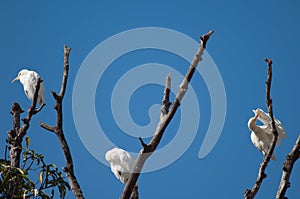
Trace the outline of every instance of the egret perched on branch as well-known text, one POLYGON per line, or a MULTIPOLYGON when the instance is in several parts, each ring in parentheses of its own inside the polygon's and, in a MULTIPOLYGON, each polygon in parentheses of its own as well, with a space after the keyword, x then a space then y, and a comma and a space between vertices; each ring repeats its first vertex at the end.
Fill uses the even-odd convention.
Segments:
MULTIPOLYGON (((248 126, 251 131, 251 140, 255 147, 257 148, 265 155, 267 154, 271 145, 273 137, 274 136, 272 132, 272 127, 271 125, 272 121, 269 115, 262 110, 258 108, 259 109, 253 110, 253 111, 255 115, 254 117, 250 118, 248 122, 248 126), (257 119, 263 123, 262 127, 257 125, 256 124, 257 119)), ((286 137, 286 135, 285 131, 282 126, 280 121, 274 117, 275 124, 278 134, 278 138, 276 144, 277 147, 280 143, 282 139, 286 137)), ((274 153, 273 153, 271 157, 274 160, 276 160, 276 157, 274 153)))
MULTIPOLYGON (((40 78, 39 74, 34 71, 30 71, 26 69, 22 69, 18 74, 18 76, 12 80, 12 83, 16 81, 16 80, 20 80, 21 84, 23 85, 24 91, 27 97, 32 101, 33 101, 35 91, 38 79, 39 78, 40 78)), ((37 102, 42 106, 45 102, 44 95, 44 85, 43 80, 40 84, 40 88, 39 90, 37 102)))
POLYGON ((121 182, 125 184, 129 178, 134 168, 135 162, 134 158, 127 152, 125 150, 118 148, 114 148, 106 152, 105 156, 106 160, 110 163, 111 169, 111 170, 114 174, 121 182))

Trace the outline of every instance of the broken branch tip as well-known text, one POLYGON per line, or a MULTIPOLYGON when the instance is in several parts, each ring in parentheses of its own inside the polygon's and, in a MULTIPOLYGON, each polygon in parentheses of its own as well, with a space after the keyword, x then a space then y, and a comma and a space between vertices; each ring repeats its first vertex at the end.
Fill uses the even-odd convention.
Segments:
POLYGON ((272 64, 272 60, 269 58, 266 58, 263 60, 269 64, 272 64))

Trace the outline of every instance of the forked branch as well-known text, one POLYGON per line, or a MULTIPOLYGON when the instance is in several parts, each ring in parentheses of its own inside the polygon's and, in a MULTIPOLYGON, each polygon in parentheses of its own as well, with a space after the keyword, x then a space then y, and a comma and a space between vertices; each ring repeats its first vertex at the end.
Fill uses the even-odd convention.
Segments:
MULTIPOLYGON (((36 105, 38 96, 38 94, 40 87, 41 80, 39 77, 38 79, 31 106, 28 110, 28 112, 27 117, 22 119, 24 125, 20 126, 20 115, 24 112, 21 108, 19 104, 15 102, 12 107, 11 113, 13 116, 13 129, 8 132, 8 140, 10 147, 9 146, 10 154, 10 165, 17 168, 20 167, 20 160, 22 149, 22 142, 24 137, 27 133, 28 128, 29 130, 30 123, 32 116, 36 114, 41 110, 43 106, 37 110, 35 110, 36 105)), ((15 193, 18 192, 18 188, 17 184, 20 179, 16 178, 12 181, 10 188, 9 189, 9 194, 11 195, 7 195, 8 198, 12 198, 15 193)))
POLYGON ((11 166, 15 167, 19 167, 20 165, 20 156, 22 149, 22 143, 23 139, 26 134, 29 127, 32 116, 38 113, 41 109, 40 107, 39 111, 35 110, 37 102, 38 94, 40 86, 40 84, 42 81, 39 77, 38 79, 32 103, 28 111, 27 117, 22 119, 24 125, 20 126, 20 115, 25 111, 23 111, 18 103, 14 103, 12 107, 11 113, 13 116, 13 130, 9 131, 8 134, 8 139, 10 146, 10 154, 11 166))
POLYGON ((64 96, 66 88, 68 76, 69 64, 69 56, 71 49, 66 47, 66 44, 64 47, 64 71, 63 76, 60 93, 58 94, 54 91, 52 91, 52 94, 56 101, 56 105, 54 107, 56 111, 56 125, 54 126, 50 126, 42 122, 40 123, 41 127, 42 127, 47 130, 55 133, 59 141, 65 156, 66 165, 63 169, 70 183, 71 189, 77 199, 84 199, 84 197, 78 181, 77 180, 74 173, 74 167, 72 158, 70 150, 64 135, 63 128, 63 122, 62 103, 64 96))
POLYGON ((300 151, 300 134, 291 152, 287 155, 286 160, 284 163, 282 177, 281 179, 279 188, 276 195, 276 199, 286 199, 285 194, 290 185, 289 179, 292 172, 293 167, 295 162, 299 159, 300 151))
POLYGON ((264 178, 266 178, 265 170, 267 167, 275 148, 278 137, 278 133, 276 127, 274 117, 273 115, 272 100, 270 96, 271 85, 272 79, 272 60, 268 59, 264 59, 266 60, 264 61, 268 63, 268 75, 266 83, 266 103, 269 115, 271 119, 272 132, 274 136, 273 137, 271 144, 271 146, 268 152, 264 157, 259 169, 258 176, 254 185, 252 189, 251 190, 247 189, 246 190, 244 194, 244 198, 247 199, 251 199, 255 197, 260 188, 264 178))
POLYGON ((162 106, 160 119, 158 123, 157 127, 151 140, 149 144, 144 143, 144 141, 140 138, 143 147, 140 152, 137 158, 134 170, 127 182, 124 189, 122 194, 121 199, 129 199, 131 195, 132 191, 134 187, 137 183, 138 178, 146 160, 149 158, 156 149, 168 125, 172 119, 182 100, 188 88, 188 85, 191 80, 196 68, 198 64, 202 59, 202 58, 206 44, 210 37, 214 33, 211 30, 210 32, 200 37, 200 46, 197 51, 195 56, 181 84, 180 84, 178 92, 174 101, 172 104, 170 111, 169 108, 171 104, 169 101, 170 86, 171 78, 167 76, 162 106))

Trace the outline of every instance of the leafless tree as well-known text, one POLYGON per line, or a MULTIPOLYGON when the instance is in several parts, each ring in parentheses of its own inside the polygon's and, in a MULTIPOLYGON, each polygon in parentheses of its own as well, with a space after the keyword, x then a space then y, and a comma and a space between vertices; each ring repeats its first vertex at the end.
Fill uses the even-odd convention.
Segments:
POLYGON ((163 99, 162 101, 161 114, 160 119, 157 126, 153 136, 149 144, 146 144, 140 137, 139 139, 143 147, 140 152, 137 158, 134 170, 127 182, 124 189, 122 194, 121 199, 129 199, 131 195, 132 191, 137 183, 138 178, 142 170, 143 166, 146 161, 153 153, 156 149, 159 144, 164 133, 168 125, 172 119, 184 96, 188 88, 189 82, 190 82, 198 64, 202 60, 202 56, 206 47, 206 44, 208 40, 213 33, 213 31, 211 31, 206 34, 200 37, 200 45, 198 50, 181 84, 180 84, 178 92, 172 104, 170 103, 169 98, 170 95, 171 77, 167 75, 166 82, 163 99), (171 109, 169 109, 171 105, 171 109))
MULTIPOLYGON (((137 158, 133 173, 131 173, 130 177, 126 183, 122 194, 121 199, 139 199, 137 182, 146 161, 155 151, 159 144, 167 127, 171 121, 181 103, 198 64, 202 59, 203 53, 206 48, 206 44, 213 32, 214 31, 210 31, 200 37, 200 45, 190 66, 184 78, 179 87, 179 90, 172 104, 170 101, 171 75, 167 75, 162 102, 160 119, 156 129, 151 140, 148 144, 144 142, 142 138, 139 138, 142 148, 137 158)), ((56 102, 54 108, 56 112, 56 123, 53 127, 43 122, 39 123, 41 127, 55 134, 60 144, 65 157, 66 166, 62 169, 66 174, 68 180, 73 193, 77 199, 84 199, 83 193, 74 171, 74 165, 70 149, 64 136, 63 121, 63 101, 67 85, 69 66, 69 56, 71 49, 64 45, 64 68, 60 92, 58 94, 54 91, 51 92, 56 102)), ((12 107, 11 113, 13 117, 13 129, 8 132, 8 139, 10 154, 10 166, 16 168, 20 168, 20 161, 22 150, 22 143, 30 125, 31 118, 40 111, 42 110, 43 106, 39 109, 35 109, 37 101, 41 80, 39 78, 32 103, 27 112, 27 117, 22 119, 23 123, 21 127, 21 114, 24 112, 18 103, 14 103, 12 107)), ((266 84, 266 106, 271 119, 271 124, 273 136, 271 146, 268 152, 264 157, 259 168, 258 175, 253 187, 244 191, 244 199, 251 199, 255 197, 261 187, 263 181, 266 177, 265 171, 273 154, 278 137, 278 133, 276 129, 273 113, 273 104, 270 96, 272 79, 272 59, 264 59, 268 64, 268 72, 266 84)), ((294 164, 300 157, 300 136, 299 136, 292 150, 287 156, 283 168, 282 176, 276 197, 278 199, 285 199, 286 192, 290 185, 289 179, 291 175, 294 164)), ((17 186, 11 186, 9 192, 8 198, 16 198, 17 186)), ((21 179, 15 178, 13 182, 16 183, 21 179)))
POLYGON ((69 56, 71 49, 66 47, 66 44, 64 47, 64 70, 61 87, 60 93, 58 95, 55 91, 51 91, 53 96, 56 101, 56 105, 54 107, 56 111, 56 125, 54 126, 50 126, 46 124, 43 122, 40 123, 41 127, 51 132, 55 133, 59 141, 65 157, 66 165, 63 169, 70 183, 71 189, 77 199, 84 199, 84 197, 78 181, 76 178, 74 171, 74 166, 71 154, 70 149, 65 138, 63 128, 63 117, 62 104, 67 84, 69 67, 69 56))
MULTIPOLYGON (((278 133, 275 124, 273 113, 273 109, 272 100, 270 96, 271 87, 272 79, 272 60, 268 58, 264 61, 268 63, 268 74, 266 84, 266 104, 269 115, 271 119, 271 124, 273 136, 271 146, 268 152, 264 157, 259 169, 258 176, 254 185, 252 189, 246 189, 244 193, 244 199, 253 199, 261 187, 263 180, 268 176, 265 174, 265 170, 267 167, 275 148, 278 137, 278 133)), ((289 178, 295 162, 299 157, 300 141, 300 136, 299 136, 295 145, 291 153, 288 155, 284 164, 282 177, 278 191, 276 197, 278 199, 283 199, 287 198, 284 195, 287 189, 290 185, 289 178)))

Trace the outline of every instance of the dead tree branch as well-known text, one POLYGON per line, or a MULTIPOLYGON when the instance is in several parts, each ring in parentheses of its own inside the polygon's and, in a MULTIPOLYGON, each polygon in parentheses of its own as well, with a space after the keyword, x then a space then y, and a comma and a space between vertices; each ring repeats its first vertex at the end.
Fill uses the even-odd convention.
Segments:
POLYGON ((191 80, 196 68, 198 64, 202 59, 202 55, 203 55, 206 44, 210 37, 214 33, 211 30, 210 32, 200 37, 200 46, 181 84, 180 84, 178 92, 174 101, 169 112, 170 105, 169 98, 170 88, 170 84, 171 78, 167 77, 162 105, 160 119, 158 123, 157 127, 151 140, 149 144, 145 144, 141 138, 140 139, 143 147, 140 152, 137 158, 134 170, 127 182, 124 189, 122 194, 121 199, 129 199, 131 195, 132 191, 134 187, 137 183, 138 178, 145 162, 152 154, 156 149, 168 125, 172 119, 184 96, 188 88, 188 85, 191 80))
POLYGON ((40 87, 41 79, 39 78, 37 82, 36 89, 34 95, 34 97, 31 105, 28 111, 27 117, 22 119, 24 125, 20 126, 20 115, 25 111, 23 111, 18 103, 14 103, 12 107, 11 113, 13 116, 13 130, 9 131, 8 134, 8 139, 10 146, 10 154, 11 166, 15 167, 19 167, 20 165, 20 156, 22 149, 22 143, 23 139, 26 134, 30 124, 31 119, 34 114, 39 113, 35 109, 37 101, 39 89, 40 87))
MULTIPOLYGON (((42 108, 43 106, 38 110, 35 110, 36 105, 38 96, 38 93, 40 88, 40 84, 42 81, 39 77, 38 79, 33 99, 31 105, 28 111, 27 117, 22 119, 24 125, 20 126, 20 115, 24 112, 21 108, 19 104, 15 102, 12 107, 11 113, 13 116, 13 129, 8 132, 8 140, 10 147, 9 146, 10 152, 10 165, 13 167, 19 168, 20 166, 20 160, 22 149, 22 143, 23 139, 26 134, 28 129, 29 129, 31 119, 33 115, 38 113, 42 108)), ((17 188, 17 184, 20 179, 16 178, 12 183, 10 187, 11 190, 8 192, 12 195, 7 197, 11 197, 18 191, 17 188)))
POLYGON ((287 199, 287 197, 285 197, 285 194, 290 185, 289 179, 292 172, 293 167, 295 162, 298 160, 300 153, 300 134, 291 152, 287 155, 286 160, 284 163, 282 177, 281 179, 279 188, 276 195, 276 199, 287 199))
POLYGON ((131 197, 131 199, 139 199, 138 186, 139 185, 135 185, 132 192, 131 197))
POLYGON ((263 179, 267 177, 266 173, 265 175, 265 170, 267 167, 275 148, 278 136, 278 133, 275 124, 274 116, 273 115, 272 100, 270 96, 271 85, 272 79, 272 60, 268 59, 264 59, 266 60, 264 61, 268 63, 268 75, 266 83, 266 103, 269 115, 271 119, 272 132, 274 136, 273 137, 271 144, 271 146, 268 152, 264 157, 259 169, 258 176, 252 190, 246 189, 244 196, 245 199, 253 199, 259 190, 263 181, 263 179))
POLYGON ((171 105, 170 98, 171 81, 171 77, 169 74, 166 78, 166 80, 164 92, 164 96, 162 102, 161 112, 161 116, 162 116, 168 113, 170 105, 171 105))
POLYGON ((77 180, 74 173, 74 167, 72 158, 70 150, 64 135, 63 128, 63 122, 62 103, 64 96, 66 88, 68 76, 69 64, 69 56, 71 49, 66 47, 66 44, 64 47, 64 70, 61 88, 60 92, 58 95, 55 91, 51 91, 53 96, 54 97, 56 101, 56 105, 54 107, 56 111, 56 126, 50 126, 42 122, 40 123, 41 127, 42 127, 47 130, 55 133, 59 141, 63 151, 65 157, 66 165, 63 169, 70 183, 71 189, 77 199, 84 199, 83 193, 77 180))

